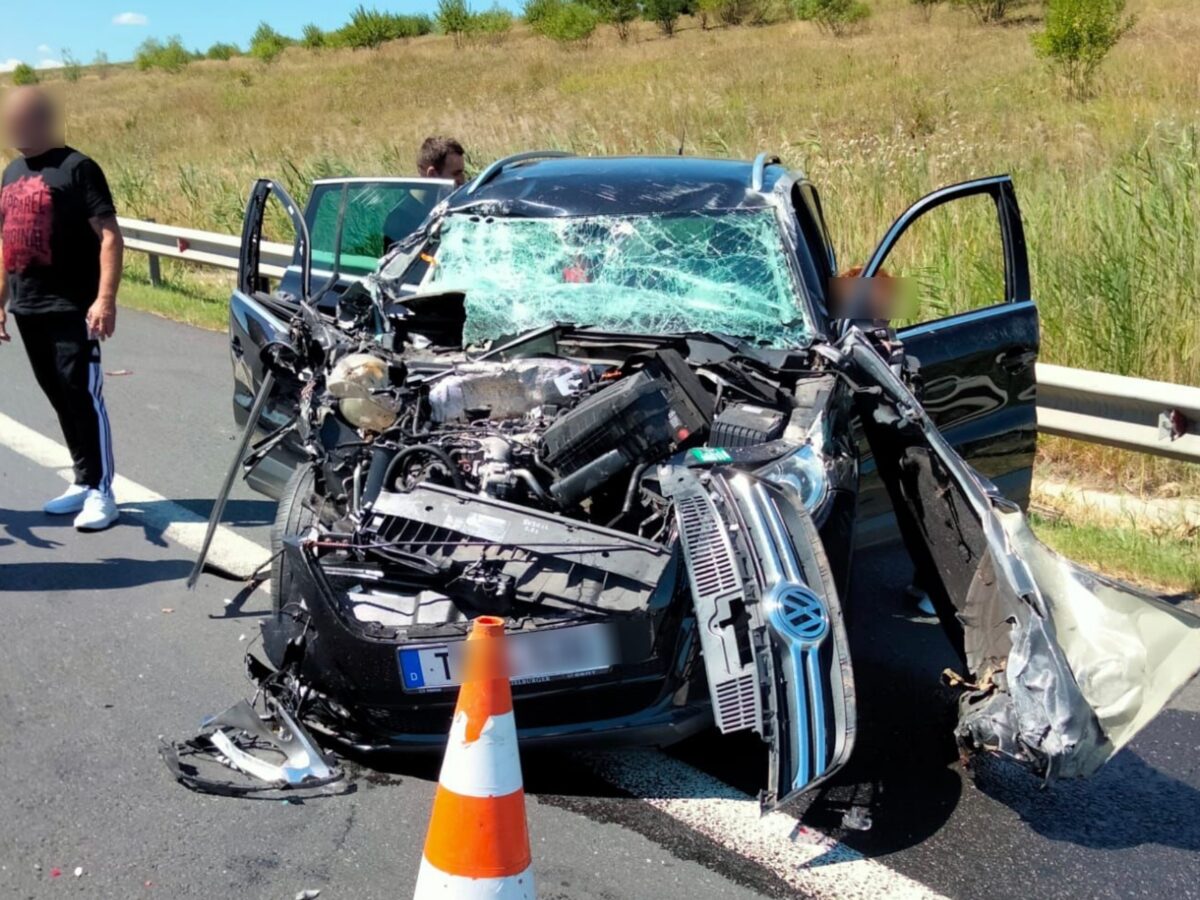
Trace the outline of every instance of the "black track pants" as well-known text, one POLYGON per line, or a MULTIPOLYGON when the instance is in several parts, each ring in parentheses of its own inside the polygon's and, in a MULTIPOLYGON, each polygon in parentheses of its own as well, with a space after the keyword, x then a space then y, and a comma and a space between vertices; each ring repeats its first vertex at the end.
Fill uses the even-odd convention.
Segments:
POLYGON ((110 492, 113 475, 113 459, 109 421, 102 393, 103 379, 99 342, 89 339, 83 313, 41 313, 14 315, 37 381, 57 414, 64 437, 73 459, 76 483, 110 492))

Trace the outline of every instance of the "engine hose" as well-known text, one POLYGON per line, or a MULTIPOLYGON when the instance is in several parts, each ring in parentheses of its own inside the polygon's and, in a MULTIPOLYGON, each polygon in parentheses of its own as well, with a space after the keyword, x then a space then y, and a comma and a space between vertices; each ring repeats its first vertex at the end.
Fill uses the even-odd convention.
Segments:
POLYGON ((384 473, 380 489, 386 488, 390 490, 394 488, 394 483, 400 463, 408 457, 419 452, 423 452, 435 457, 444 464, 456 488, 462 490, 466 490, 466 484, 461 472, 447 452, 441 448, 430 444, 418 444, 403 448, 391 459, 384 473))
POLYGON ((372 452, 366 480, 363 490, 360 508, 372 506, 382 489, 389 466, 391 451, 386 448, 376 445, 372 452))
POLYGON ((630 478, 623 505, 620 511, 612 520, 608 522, 606 527, 613 527, 630 513, 636 496, 636 492, 642 477, 649 467, 651 463, 641 463, 634 469, 630 478))

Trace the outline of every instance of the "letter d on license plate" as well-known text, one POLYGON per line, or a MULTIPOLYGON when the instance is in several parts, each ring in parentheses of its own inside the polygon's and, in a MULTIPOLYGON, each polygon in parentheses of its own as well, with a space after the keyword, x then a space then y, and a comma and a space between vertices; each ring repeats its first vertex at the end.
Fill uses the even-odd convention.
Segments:
MULTIPOLYGON (((558 678, 579 677, 607 670, 618 661, 618 650, 613 629, 605 622, 508 635, 509 663, 513 683, 548 680, 558 678)), ((444 690, 461 684, 463 640, 442 645, 398 648, 397 653, 400 674, 404 690, 412 692, 444 690)))

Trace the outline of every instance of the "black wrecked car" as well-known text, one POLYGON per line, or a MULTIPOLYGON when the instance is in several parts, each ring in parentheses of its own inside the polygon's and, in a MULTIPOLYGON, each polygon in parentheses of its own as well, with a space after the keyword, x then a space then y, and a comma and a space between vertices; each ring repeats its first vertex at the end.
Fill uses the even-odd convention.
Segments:
MULTIPOLYGON (((850 757, 855 739, 855 689, 841 600, 865 546, 899 535, 961 660, 959 742, 965 752, 998 752, 1049 776, 1090 774, 1132 736, 1200 666, 1200 620, 1072 565, 1037 543, 1024 522, 1035 442, 1035 364, 1039 339, 1021 222, 1011 179, 999 176, 947 187, 919 201, 893 224, 857 278, 842 282, 815 186, 764 155, 751 162, 681 158, 584 158, 537 152, 500 160, 447 198, 366 277, 347 283, 337 265, 349 206, 342 192, 329 270, 314 279, 307 223, 277 184, 259 181, 247 208, 239 282, 230 310, 237 412, 247 431, 235 464, 280 498, 274 534, 273 612, 262 628, 267 664, 251 659, 251 674, 273 701, 328 742, 362 751, 443 744, 455 697, 461 640, 477 614, 508 619, 517 719, 522 742, 672 743, 714 722, 722 732, 754 730, 770 747, 769 809, 828 777, 850 757), (980 297, 970 310, 894 329, 867 298, 904 235, 934 211, 971 201, 985 204, 998 248, 997 296, 980 297), (257 263, 270 196, 280 197, 297 233, 295 291, 271 293, 257 263)), ((858 610, 853 627, 871 628, 871 610, 858 610)))

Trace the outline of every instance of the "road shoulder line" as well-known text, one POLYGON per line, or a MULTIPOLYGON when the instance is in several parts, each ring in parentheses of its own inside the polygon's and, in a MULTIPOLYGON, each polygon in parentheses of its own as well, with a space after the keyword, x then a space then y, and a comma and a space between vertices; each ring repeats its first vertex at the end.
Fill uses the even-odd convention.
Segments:
MULTIPOLYGON (((113 490, 122 514, 147 527, 164 538, 198 553, 202 544, 207 524, 206 518, 119 474, 113 480, 113 490)), ((42 467, 55 470, 66 481, 71 481, 71 457, 65 446, 0 413, 0 444, 42 467)), ((222 525, 217 529, 208 558, 208 565, 237 578, 247 578, 269 560, 269 551, 258 544, 222 525)))

